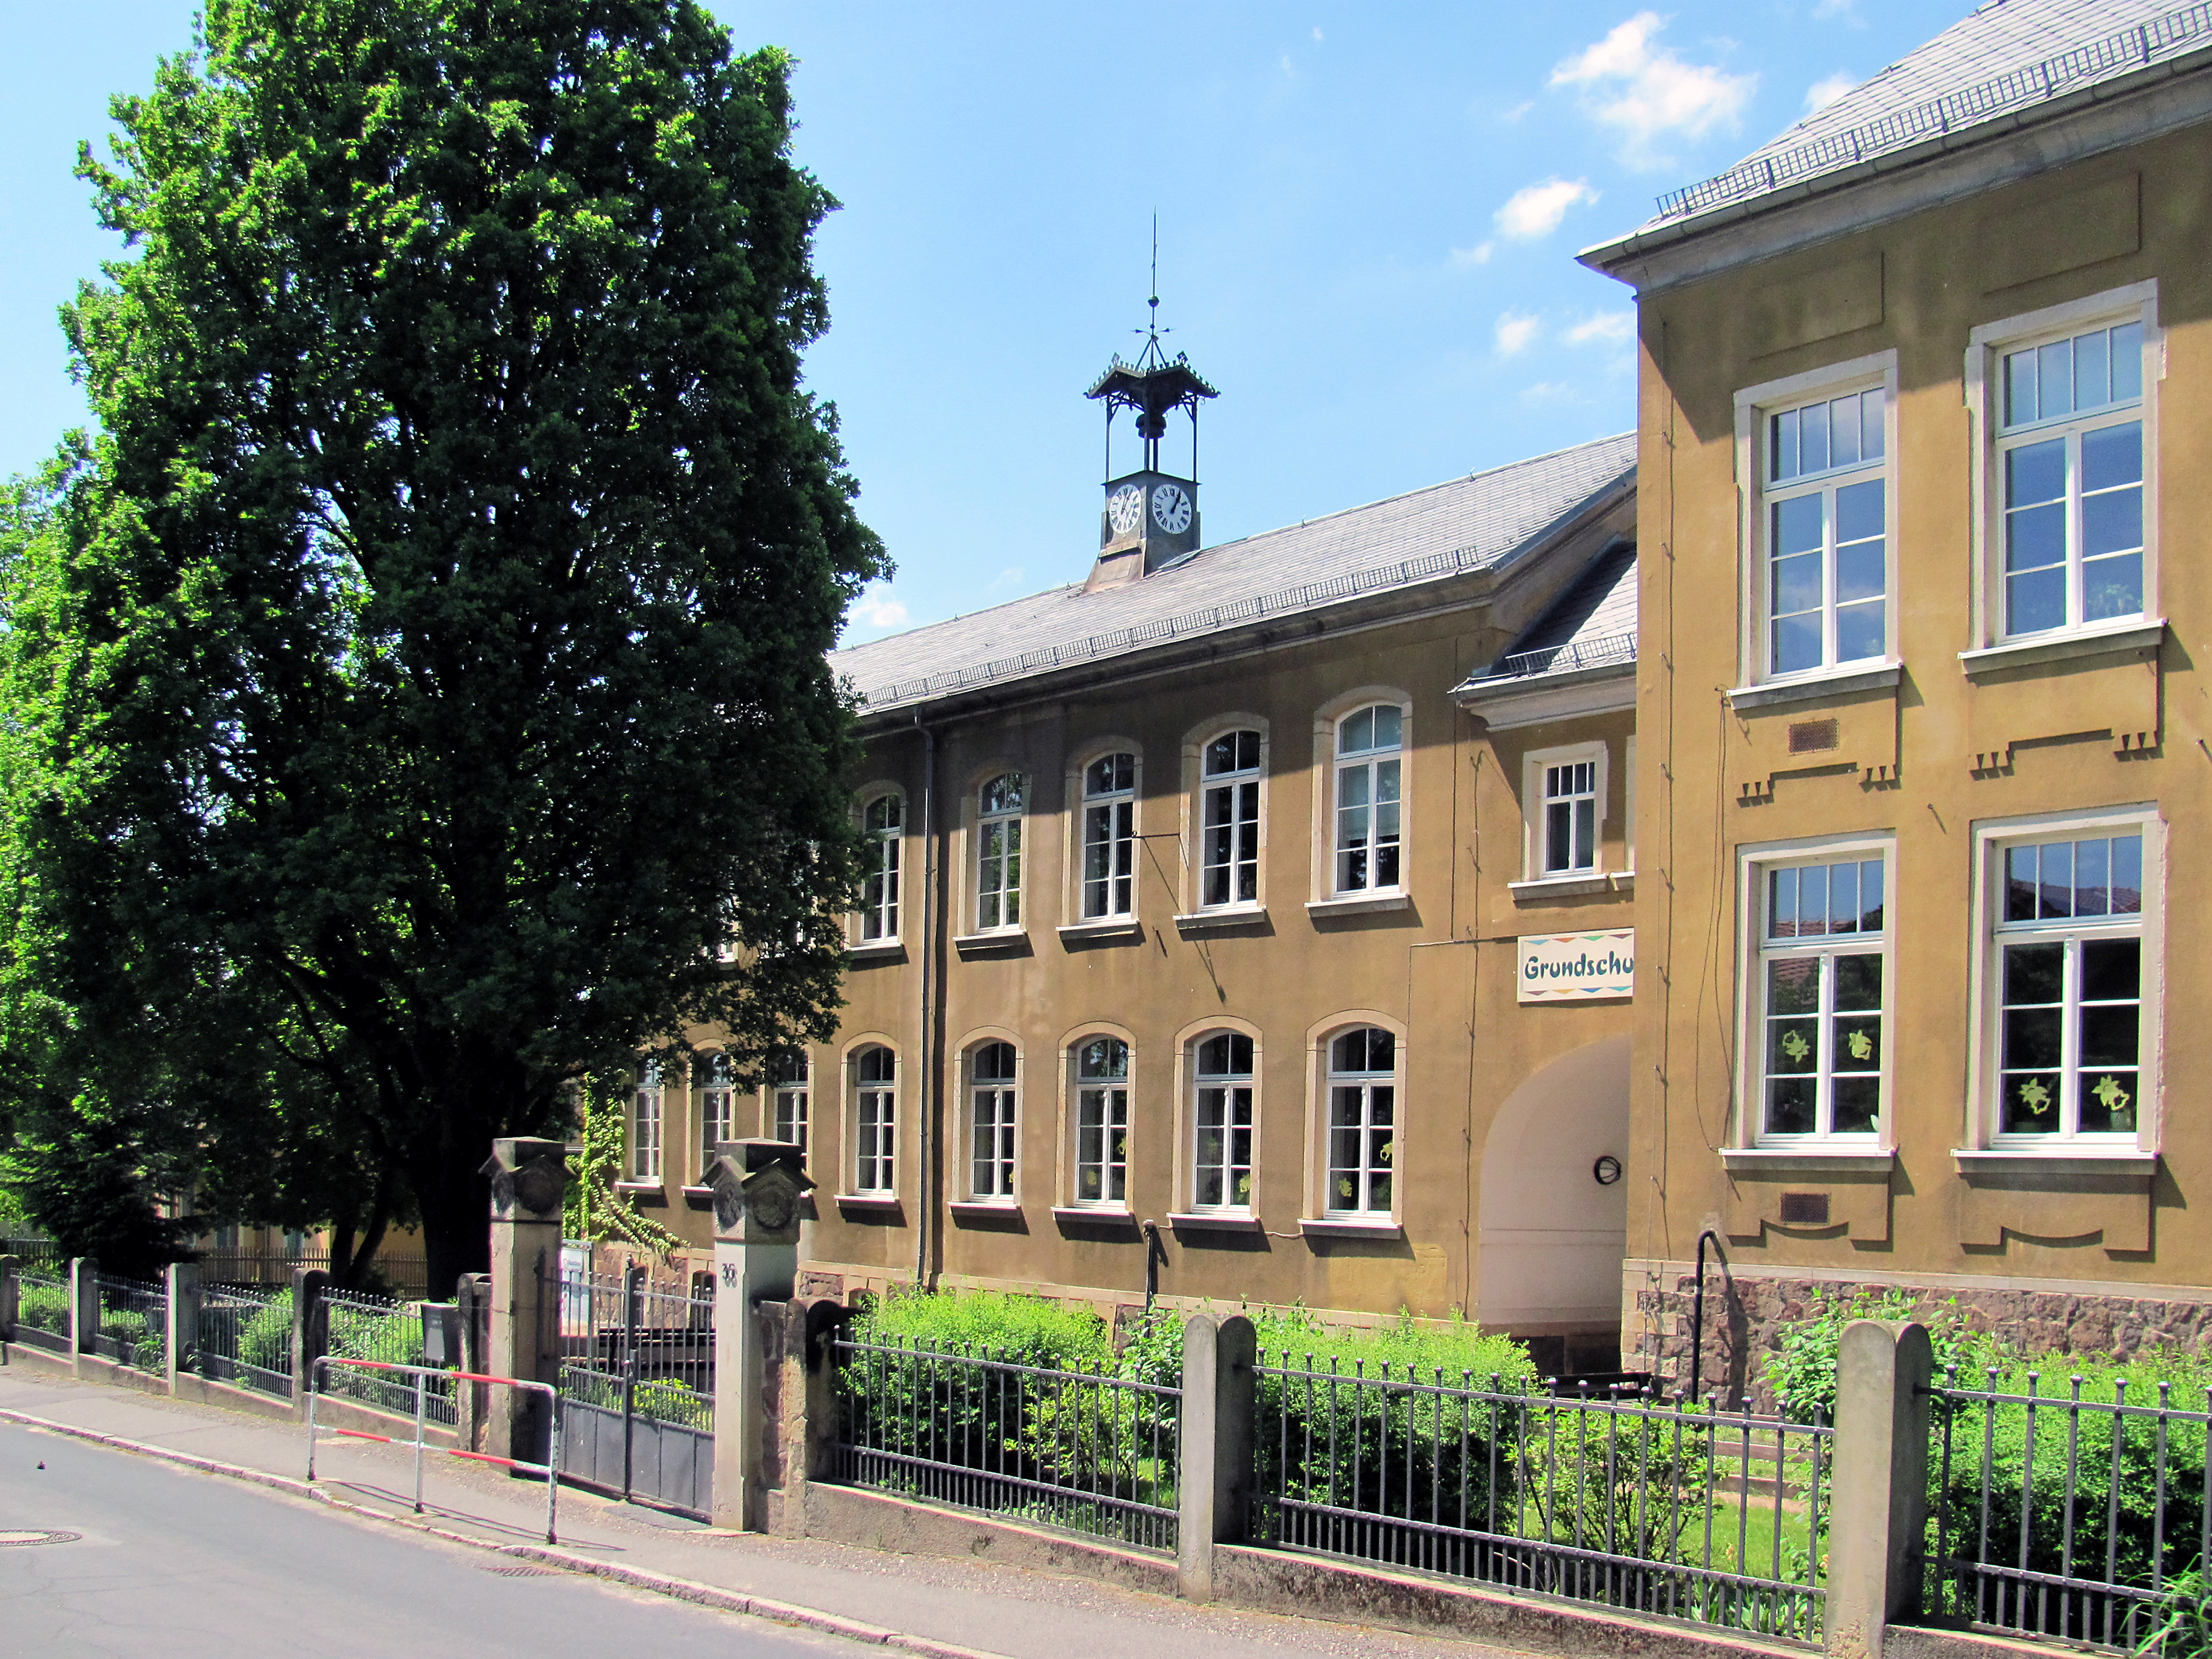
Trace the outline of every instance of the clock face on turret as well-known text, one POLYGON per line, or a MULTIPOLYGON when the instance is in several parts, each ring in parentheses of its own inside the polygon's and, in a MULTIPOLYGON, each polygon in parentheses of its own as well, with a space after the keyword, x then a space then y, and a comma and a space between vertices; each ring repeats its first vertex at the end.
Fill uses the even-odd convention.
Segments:
POLYGON ((1172 483, 1161 483, 1152 491, 1151 507, 1154 521, 1169 534, 1180 535, 1188 529, 1192 520, 1193 508, 1189 495, 1179 486, 1172 483))
POLYGON ((1127 535, 1135 531, 1141 523, 1144 511, 1144 492, 1140 484, 1124 484, 1109 497, 1107 510, 1110 526, 1115 535, 1127 535))

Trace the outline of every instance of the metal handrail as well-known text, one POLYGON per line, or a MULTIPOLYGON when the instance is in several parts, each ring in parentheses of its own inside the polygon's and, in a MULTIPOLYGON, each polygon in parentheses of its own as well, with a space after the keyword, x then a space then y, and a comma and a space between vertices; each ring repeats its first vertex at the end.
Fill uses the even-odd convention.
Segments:
POLYGON ((310 1370, 307 1417, 308 1449, 307 1480, 311 1486, 315 1481, 315 1451, 319 1431, 316 1420, 316 1401, 324 1390, 314 1385, 333 1365, 403 1373, 415 1378, 415 1439, 404 1441, 365 1431, 334 1427, 326 1431, 332 1436, 364 1439, 415 1450, 414 1513, 422 1514, 423 1453, 430 1449, 466 1460, 495 1463, 526 1473, 543 1473, 547 1478, 546 1542, 557 1543, 556 1528, 560 1420, 559 1392, 553 1385, 537 1381, 380 1361, 319 1356, 310 1370), (549 1399, 548 1460, 544 1463, 448 1447, 429 1447, 425 1437, 425 1382, 432 1377, 513 1388, 544 1394, 549 1399))

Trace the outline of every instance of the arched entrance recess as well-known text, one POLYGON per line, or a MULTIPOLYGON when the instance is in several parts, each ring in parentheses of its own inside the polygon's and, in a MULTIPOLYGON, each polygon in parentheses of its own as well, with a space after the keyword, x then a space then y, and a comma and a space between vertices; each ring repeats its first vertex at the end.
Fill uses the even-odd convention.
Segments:
POLYGON ((1621 1265, 1626 1254, 1627 1180, 1601 1186, 1592 1167, 1601 1156, 1627 1159, 1631 1038, 1625 1035, 1589 1044, 1553 1061, 1525 1081, 1503 1103, 1485 1142, 1480 1186, 1478 1306, 1481 1323, 1522 1332, 1581 1330, 1617 1325, 1620 1311, 1621 1265))

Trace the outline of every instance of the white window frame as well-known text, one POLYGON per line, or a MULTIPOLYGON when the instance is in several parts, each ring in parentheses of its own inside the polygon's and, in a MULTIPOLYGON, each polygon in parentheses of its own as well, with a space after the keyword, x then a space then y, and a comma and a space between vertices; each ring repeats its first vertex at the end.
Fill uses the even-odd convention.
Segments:
POLYGON ((969 864, 975 884, 973 915, 977 934, 1019 933, 1024 930, 1022 910, 1025 842, 1024 830, 1031 787, 1028 775, 1018 767, 994 770, 977 785, 971 796, 974 810, 974 851, 969 864), (988 793, 996 785, 1011 778, 1018 799, 1016 805, 993 810, 986 806, 988 793), (995 863, 996 885, 988 884, 995 863), (1000 902, 994 916, 989 908, 994 899, 1000 902), (1000 832, 994 854, 993 831, 1000 832))
POLYGON ((702 1169, 714 1158, 719 1141, 737 1139, 734 1067, 726 1053, 716 1052, 705 1055, 702 1079, 699 1091, 699 1121, 702 1169), (718 1126, 726 1133, 715 1133, 718 1126))
POLYGON ((1260 1124, 1259 1113, 1260 1044, 1253 1034, 1231 1027, 1217 1027, 1204 1031, 1187 1042, 1189 1083, 1188 1132, 1188 1197, 1192 1214, 1247 1218, 1255 1212, 1259 1170, 1260 1124), (1203 1053, 1208 1044, 1222 1039, 1245 1043, 1250 1050, 1250 1067, 1245 1073, 1206 1070, 1203 1053), (1210 1164, 1206 1158, 1206 1099, 1210 1091, 1221 1093, 1224 1115, 1222 1158, 1210 1164), (1209 1168, 1221 1169, 1223 1199, 1207 1202, 1200 1190, 1209 1168), (1246 1139, 1243 1162, 1236 1159, 1233 1137, 1241 1132, 1246 1139), (1240 1172, 1243 1182, 1241 1195, 1236 1180, 1240 1172), (1235 1121, 1241 1110, 1243 1123, 1235 1121))
POLYGON ((1141 757, 1134 744, 1119 744, 1091 752, 1075 770, 1073 794, 1079 804, 1074 823, 1073 913, 1083 922, 1127 920, 1135 917, 1138 886, 1137 854, 1140 842, 1141 757), (1094 794, 1091 786, 1092 769, 1119 758, 1128 762, 1129 781, 1094 794), (1091 869, 1093 847, 1107 848, 1109 870, 1103 878, 1094 878, 1091 869), (1104 836, 1094 836, 1094 816, 1104 814, 1104 836), (1099 908, 1093 908, 1094 886, 1104 889, 1099 908))
POLYGON ((1252 909, 1264 906, 1268 735, 1264 722, 1240 720, 1208 730, 1195 744, 1192 807, 1194 911, 1218 912, 1252 909), (1254 762, 1217 774, 1207 771, 1209 752, 1216 743, 1247 735, 1253 738, 1254 762), (1215 824, 1211 815, 1216 793, 1224 795, 1229 804, 1230 856, 1224 863, 1212 860, 1215 824), (1217 868, 1226 872, 1225 896, 1217 900, 1210 895, 1209 877, 1217 868), (1237 872, 1249 863, 1253 890, 1249 896, 1241 893, 1237 872), (1249 859, 1243 857, 1237 843, 1249 822, 1251 846, 1249 859), (1243 812, 1248 803, 1251 809, 1249 821, 1243 812))
POLYGON ((1406 890, 1406 818, 1409 709, 1403 701, 1381 696, 1355 702, 1328 721, 1330 758, 1328 793, 1323 808, 1326 829, 1322 848, 1327 860, 1323 888, 1328 897, 1360 899, 1402 895, 1406 890), (1383 708, 1396 714, 1399 729, 1396 742, 1388 749, 1371 747, 1347 756, 1342 747, 1345 726, 1362 714, 1383 708), (1395 829, 1387 843, 1395 866, 1395 879, 1386 884, 1376 878, 1379 874, 1386 805, 1395 829), (1367 878, 1358 885, 1346 885, 1346 860, 1355 854, 1365 858, 1367 878), (1344 840, 1348 813, 1364 812, 1365 836, 1357 844, 1344 840), (1364 774, 1364 801, 1346 806, 1344 800, 1347 779, 1364 774), (1387 802, 1381 799, 1386 782, 1392 793, 1387 802))
POLYGON ((1740 684, 1746 685, 1816 684, 1893 667, 1901 660, 1898 646, 1899 568, 1898 553, 1898 356, 1890 349, 1740 389, 1735 394, 1735 466, 1739 500, 1740 684), (1817 669, 1777 674, 1771 668, 1769 540, 1770 501, 1818 489, 1826 490, 1877 476, 1884 479, 1884 651, 1880 656, 1835 662, 1832 514, 1824 539, 1823 665, 1817 669), (1884 455, 1878 467, 1860 465, 1791 479, 1770 490, 1766 480, 1771 416, 1877 387, 1883 394, 1884 455))
POLYGON ((1606 836, 1610 779, 1609 744, 1601 740, 1528 752, 1523 758, 1524 866, 1528 881, 1602 876, 1607 872, 1606 836), (1549 861, 1550 798, 1547 793, 1552 769, 1583 764, 1593 766, 1594 802, 1591 863, 1586 866, 1568 865, 1553 867, 1549 861))
POLYGON ((1135 1047, 1119 1031, 1091 1029, 1075 1037, 1065 1050, 1069 1106, 1066 1141, 1069 1208, 1125 1213, 1128 1209, 1128 1139, 1133 1129, 1132 1100, 1135 1067, 1135 1047), (1119 1078, 1086 1078, 1084 1073, 1083 1049, 1099 1041, 1121 1046, 1123 1068, 1119 1078), (1085 1194, 1085 1170, 1094 1166, 1099 1170, 1099 1190, 1096 1195, 1085 1194), (1094 1130, 1100 1136, 1097 1158, 1086 1158, 1087 1138, 1094 1130), (1119 1172, 1121 1192, 1114 1192, 1115 1172, 1119 1172))
POLYGON ((852 1192, 857 1195, 884 1197, 896 1195, 897 1165, 899 1055, 886 1043, 871 1041, 854 1048, 847 1063, 850 1088, 851 1154, 848 1159, 853 1179, 852 1192), (878 1053, 890 1056, 890 1078, 871 1079, 863 1074, 871 1058, 878 1053))
POLYGON ((1737 1129, 1732 1143, 1738 1147, 1835 1151, 1843 1153, 1887 1154, 1895 1147, 1893 1060, 1896 1030, 1897 850, 1894 837, 1879 836, 1798 840, 1738 848, 1738 1026, 1737 1129), (1879 954, 1883 961, 1881 1001, 1874 1016, 1879 1022, 1878 1107, 1872 1131, 1832 1133, 1832 1084, 1837 1070, 1829 1050, 1838 1029, 1833 1019, 1834 974, 1824 969, 1818 1018, 1822 1058, 1814 1075, 1820 1079, 1816 1128, 1804 1134, 1770 1133, 1765 1126, 1768 963, 1777 959, 1879 954), (1784 945, 1766 939, 1771 873, 1781 869, 1880 860, 1883 872, 1883 928, 1784 945))
POLYGON ((764 1127, 769 1139, 797 1144, 804 1156, 809 1149, 813 1066, 811 1053, 802 1046, 787 1051, 799 1061, 797 1079, 779 1077, 775 1059, 771 1057, 768 1091, 768 1114, 764 1127), (796 1128, 795 1136, 787 1131, 796 1128))
POLYGON ((632 1092, 628 1175, 632 1182, 658 1183, 663 1181, 665 1120, 665 1087, 664 1066, 659 1060, 647 1060, 640 1066, 632 1092))
MULTIPOLYGON (((2155 803, 2141 803, 2088 812, 2046 814, 1975 824, 1975 946, 1971 988, 1977 1033, 1970 1051, 1967 1151, 2022 1158, 2141 1158, 2159 1151, 2163 1103, 2164 904, 2167 827, 2155 803), (2002 1082, 2002 947, 2039 933, 2046 938, 2137 936, 2142 941, 2139 983, 2140 1017, 2136 1122, 2134 1132, 2039 1134, 2001 1133, 1998 1093, 2002 1082), (2135 923, 2014 930, 2005 921, 2005 850, 2023 844, 2095 838, 2125 833, 2142 836, 2142 909, 2135 923)), ((2079 1002, 2069 1000, 2068 1015, 2077 1010, 2079 1002)))
MULTIPOLYGON (((1973 644, 1984 651, 2040 646, 2158 627, 2162 618, 2159 579, 2159 390, 2165 375, 2165 338, 2158 319, 2158 284, 2154 279, 1979 325, 1971 331, 1965 363, 1966 402, 1974 440, 1972 483, 1975 568, 1980 574, 1972 592, 1973 644), (2068 623, 2058 628, 2018 635, 2007 632, 2003 453, 2017 445, 2128 419, 2129 404, 2108 404, 2091 412, 2010 431, 2004 427, 2004 356, 2011 352, 2112 326, 2140 322, 2143 357, 2140 403, 2143 461, 2142 610, 2134 615, 2092 622, 2080 621, 2078 475, 2069 465, 2068 623)), ((2079 444, 2069 441, 2069 462, 2079 444)))
POLYGON ((1316 1151, 1321 1218, 1372 1224, 1398 1218, 1403 1191, 1401 1147, 1405 1127, 1406 1036, 1393 1026, 1371 1018, 1356 1018, 1333 1024, 1322 1036, 1319 1047, 1318 1143, 1316 1151), (1392 1066, 1389 1073, 1337 1070, 1337 1043, 1355 1031, 1380 1030, 1392 1039, 1392 1066), (1360 1164, 1340 1166, 1335 1157, 1337 1092, 1340 1088, 1358 1089, 1360 1121, 1354 1132, 1360 1136, 1360 1164), (1389 1138, 1378 1146, 1372 1139, 1379 1127, 1375 1122, 1377 1088, 1389 1091, 1389 1138), (1388 1173, 1388 1202, 1378 1207, 1372 1203, 1376 1174, 1388 1173), (1350 1170, 1356 1183, 1350 1202, 1339 1189, 1338 1170, 1350 1170))
POLYGON ((866 843, 861 906, 857 914, 857 942, 872 946, 889 946, 901 942, 905 805, 904 793, 894 787, 870 790, 860 807, 860 823, 866 843), (880 826, 872 822, 879 809, 888 805, 896 814, 897 823, 880 826))
POLYGON ((966 1202, 1015 1206, 1019 1200, 1022 1057, 1018 1047, 1005 1036, 988 1035, 970 1042, 962 1054, 963 1138, 961 1188, 966 1202), (990 1183, 977 1182, 977 1166, 986 1161, 980 1148, 985 1095, 990 1096, 994 1144, 989 1162, 994 1166, 990 1183), (1012 1075, 1003 1079, 981 1077, 976 1067, 986 1050, 1006 1048, 1012 1054, 1012 1075))

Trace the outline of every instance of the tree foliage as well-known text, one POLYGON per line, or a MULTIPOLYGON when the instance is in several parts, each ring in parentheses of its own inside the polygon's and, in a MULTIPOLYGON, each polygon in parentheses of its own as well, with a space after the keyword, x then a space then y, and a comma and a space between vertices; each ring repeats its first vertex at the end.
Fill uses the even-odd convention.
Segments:
POLYGON ((484 1258, 483 1164, 493 1137, 564 1129, 574 1082, 647 1042, 719 1024, 744 1078, 776 1042, 830 1034, 854 849, 842 799, 851 715, 822 661, 851 596, 884 562, 855 513, 830 410, 802 386, 800 352, 827 323, 810 236, 834 200, 789 157, 788 60, 773 49, 739 56, 702 9, 675 0, 210 0, 200 53, 162 62, 150 96, 118 98, 112 158, 80 157, 100 216, 130 246, 64 313, 97 428, 0 512, 7 805, 0 1075, 19 1121, 15 1172, 42 1220, 63 1208, 70 1137, 97 1139, 138 1194, 186 1182, 234 1212, 322 1206, 364 1231, 419 1218, 435 1292, 484 1258))

